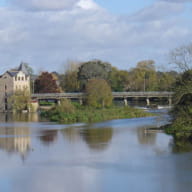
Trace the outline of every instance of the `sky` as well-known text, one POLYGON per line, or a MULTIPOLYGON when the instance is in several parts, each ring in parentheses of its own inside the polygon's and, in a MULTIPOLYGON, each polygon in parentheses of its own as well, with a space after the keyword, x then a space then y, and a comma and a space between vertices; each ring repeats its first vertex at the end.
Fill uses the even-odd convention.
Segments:
POLYGON ((162 70, 173 70, 169 64, 169 55, 170 51, 178 47, 191 43, 192 31, 192 0, 109 0, 56 0, 52 1, 48 0, 0 0, 0 60, 1 64, 0 73, 2 73, 9 69, 19 65, 22 62, 27 62, 36 72, 45 71, 57 71, 62 72, 65 70, 66 64, 70 60, 83 62, 94 59, 100 59, 108 62, 120 69, 128 70, 136 66, 138 61, 152 59, 156 62, 157 69, 162 70))

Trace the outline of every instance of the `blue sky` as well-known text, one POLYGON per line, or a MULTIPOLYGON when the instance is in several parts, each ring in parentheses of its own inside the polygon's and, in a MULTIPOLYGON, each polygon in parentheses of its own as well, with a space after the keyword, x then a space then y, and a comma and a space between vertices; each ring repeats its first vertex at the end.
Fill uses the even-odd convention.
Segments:
POLYGON ((96 2, 101 6, 107 9, 111 12, 117 14, 130 14, 140 10, 141 9, 152 4, 155 0, 97 0, 94 2, 96 2))
POLYGON ((113 65, 121 69, 129 69, 136 66, 137 62, 142 60, 151 59, 155 60, 157 68, 161 70, 172 70, 169 64, 169 55, 170 51, 178 47, 191 43, 192 29, 192 0, 53 0, 0 0, 0 51, 1 65, 0 74, 10 68, 17 66, 22 61, 29 63, 37 72, 42 70, 55 71, 63 71, 66 63, 70 60, 81 61, 86 61, 95 58, 110 62, 113 65))

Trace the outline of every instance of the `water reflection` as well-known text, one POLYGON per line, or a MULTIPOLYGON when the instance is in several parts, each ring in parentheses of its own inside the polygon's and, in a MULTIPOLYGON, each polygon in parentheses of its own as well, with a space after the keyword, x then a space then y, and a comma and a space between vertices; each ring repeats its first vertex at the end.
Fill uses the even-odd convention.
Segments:
POLYGON ((183 140, 173 139, 171 143, 173 153, 181 153, 192 152, 192 141, 187 140, 183 140))
POLYGON ((146 128, 138 128, 137 131, 137 135, 139 143, 141 144, 154 145, 156 142, 156 133, 150 133, 146 131, 146 128))
POLYGON ((4 150, 9 153, 17 153, 24 159, 27 155, 30 150, 31 142, 30 131, 28 127, 16 127, 10 128, 4 127, 0 127, 0 149, 4 150))
POLYGON ((80 134, 81 134, 82 137, 91 149, 98 150, 102 150, 106 149, 112 138, 113 134, 113 129, 109 127, 107 127, 102 128, 89 128, 81 130, 80 134))
POLYGON ((0 122, 38 122, 40 121, 39 114, 37 113, 0 113, 0 122))
POLYGON ((74 143, 72 142, 76 142, 80 140, 81 139, 80 132, 80 128, 74 127, 68 127, 66 128, 61 130, 62 136, 63 134, 64 140, 65 138, 67 139, 71 142, 74 143))
POLYGON ((43 144, 48 145, 52 144, 53 143, 57 140, 57 136, 58 132, 57 130, 44 130, 40 132, 41 136, 40 135, 40 140, 41 140, 43 144))
POLYGON ((78 141, 83 139, 83 141, 85 141, 89 148, 95 150, 102 150, 106 149, 108 145, 112 139, 113 135, 113 129, 110 127, 104 127, 94 128, 90 126, 84 126, 82 127, 72 127, 66 128, 61 131, 63 135, 63 137, 68 139, 71 142, 78 142, 78 141))

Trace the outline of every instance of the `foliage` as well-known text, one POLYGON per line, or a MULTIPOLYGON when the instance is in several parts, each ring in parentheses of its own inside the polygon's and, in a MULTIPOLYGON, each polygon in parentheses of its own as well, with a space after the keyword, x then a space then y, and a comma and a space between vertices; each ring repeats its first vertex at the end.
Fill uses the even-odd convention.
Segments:
POLYGON ((31 67, 30 67, 28 63, 23 63, 27 71, 30 76, 34 74, 33 68, 31 67))
POLYGON ((117 68, 113 67, 112 68, 112 69, 110 73, 109 74, 108 81, 110 85, 112 90, 115 91, 119 92, 124 91, 128 90, 127 89, 127 87, 129 80, 129 72, 124 70, 118 70, 117 68))
POLYGON ((137 67, 132 69, 129 73, 129 81, 128 90, 131 91, 156 91, 157 89, 157 74, 155 70, 155 65, 154 61, 150 60, 146 60, 138 62, 137 67))
POLYGON ((179 77, 178 73, 174 71, 169 71, 171 72, 157 72, 157 74, 158 84, 157 82, 158 91, 172 91, 177 78, 179 77))
POLYGON ((60 85, 65 92, 78 92, 80 89, 80 84, 78 78, 78 72, 80 65, 80 63, 76 61, 68 61, 65 65, 65 73, 61 75, 60 75, 59 79, 60 83, 60 85))
POLYGON ((57 110, 57 108, 47 111, 41 113, 42 116, 47 118, 52 121, 56 121, 62 123, 69 123, 84 122, 86 123, 103 121, 107 120, 118 119, 133 118, 138 117, 142 117, 151 116, 151 114, 143 112, 142 110, 132 108, 128 107, 113 107, 101 109, 90 107, 84 106, 80 106, 82 107, 75 108, 75 110, 74 111, 69 113, 65 112, 61 112, 60 110, 57 110))
POLYGON ((183 73, 180 78, 178 78, 175 84, 175 90, 174 88, 175 93, 173 98, 174 98, 175 105, 171 113, 173 118, 173 121, 171 125, 167 128, 166 129, 167 133, 169 133, 173 134, 176 139, 179 140, 191 139, 192 137, 192 70, 188 70, 183 73))
POLYGON ((78 79, 78 76, 77 71, 67 71, 65 74, 60 76, 60 84, 63 90, 65 90, 65 92, 78 92, 80 89, 80 83, 78 79))
POLYGON ((46 72, 42 72, 40 76, 36 79, 34 85, 34 89, 35 93, 56 93, 60 92, 60 87, 57 85, 55 77, 50 73, 46 72))
POLYGON ((84 88, 87 81, 91 79, 97 78, 98 79, 107 79, 110 71, 111 71, 111 64, 104 62, 100 60, 93 60, 81 64, 81 65, 78 72, 78 78, 81 83, 81 88, 84 88))
POLYGON ((88 106, 97 107, 107 107, 111 106, 113 97, 112 96, 111 88, 110 87, 107 82, 103 79, 93 79, 89 80, 86 86, 86 102, 88 106))
POLYGON ((8 102, 10 103, 14 111, 21 112, 23 110, 28 110, 30 108, 30 104, 31 98, 29 91, 25 90, 18 90, 10 97, 8 102))

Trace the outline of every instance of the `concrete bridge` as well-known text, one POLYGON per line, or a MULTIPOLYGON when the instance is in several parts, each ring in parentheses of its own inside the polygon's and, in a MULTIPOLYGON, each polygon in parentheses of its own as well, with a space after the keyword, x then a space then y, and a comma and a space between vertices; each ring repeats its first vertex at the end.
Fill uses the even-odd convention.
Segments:
MULTIPOLYGON (((127 99, 130 98, 142 98, 146 99, 147 106, 148 105, 150 105, 150 98, 167 98, 170 106, 172 103, 173 92, 112 92, 113 98, 116 99, 123 99, 126 106, 128 105, 128 103, 127 99)), ((86 95, 87 94, 79 92, 81 93, 54 93, 36 94, 32 94, 32 99, 35 100, 46 100, 51 99, 56 100, 59 102, 62 98, 71 99, 75 99, 79 100, 82 105, 84 99, 86 95)))

